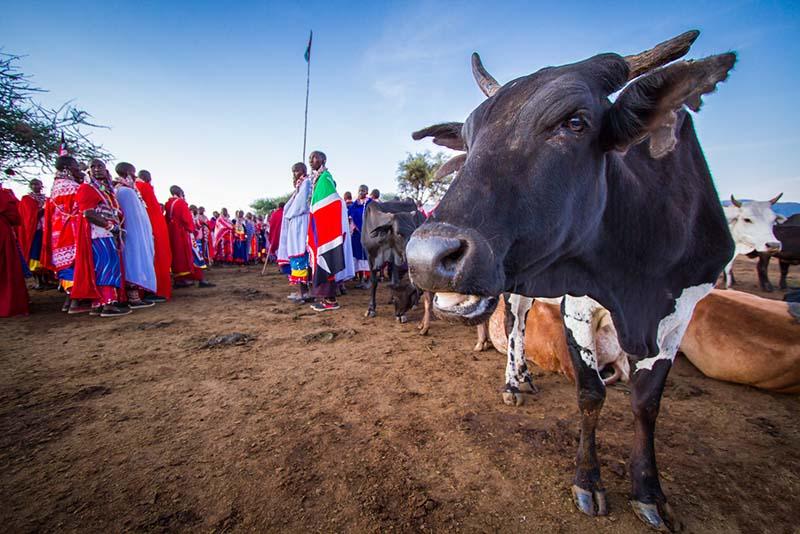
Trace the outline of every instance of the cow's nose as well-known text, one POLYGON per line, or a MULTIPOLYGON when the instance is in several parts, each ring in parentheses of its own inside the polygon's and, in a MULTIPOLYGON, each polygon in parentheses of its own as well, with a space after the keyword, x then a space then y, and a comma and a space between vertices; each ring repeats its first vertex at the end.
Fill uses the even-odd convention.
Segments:
POLYGON ((407 246, 406 253, 411 275, 415 283, 420 287, 433 290, 448 288, 461 267, 469 245, 466 240, 452 237, 426 236, 424 237, 412 237, 407 246))
POLYGON ((768 242, 767 241, 766 246, 768 252, 775 253, 780 252, 782 248, 782 244, 779 242, 768 242))

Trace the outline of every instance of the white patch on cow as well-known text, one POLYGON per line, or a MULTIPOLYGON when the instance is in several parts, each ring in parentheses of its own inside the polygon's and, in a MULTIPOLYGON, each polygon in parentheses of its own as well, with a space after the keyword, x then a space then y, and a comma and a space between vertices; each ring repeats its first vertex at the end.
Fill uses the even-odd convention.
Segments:
POLYGON ((509 301, 510 310, 514 318, 513 327, 509 336, 507 353, 506 382, 507 386, 518 388, 521 382, 525 380, 529 374, 524 354, 525 330, 525 319, 534 299, 516 294, 510 294, 509 301), (521 373, 520 369, 525 369, 521 373))
POLYGON ((712 290, 714 284, 708 283, 686 288, 676 300, 674 312, 662 319, 659 323, 657 334, 659 353, 655 356, 637 361, 635 372, 643 370, 651 370, 656 362, 660 360, 666 360, 673 361, 693 313, 696 304, 712 290))
POLYGON ((601 305, 589 297, 574 297, 567 294, 564 298, 564 312, 563 316, 565 327, 571 331, 574 341, 579 345, 581 358, 588 367, 599 371, 598 366, 595 334, 596 328, 596 312, 603 309, 601 305))

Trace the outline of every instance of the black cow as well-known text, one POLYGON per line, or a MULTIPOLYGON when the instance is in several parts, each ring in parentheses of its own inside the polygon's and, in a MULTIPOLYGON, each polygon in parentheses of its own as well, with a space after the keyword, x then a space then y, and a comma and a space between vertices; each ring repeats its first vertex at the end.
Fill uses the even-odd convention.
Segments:
POLYGON ((436 143, 466 152, 450 165, 461 168, 433 217, 416 231, 406 248, 411 277, 417 286, 435 292, 434 305, 438 314, 477 323, 494 311, 499 293, 510 292, 524 296, 513 311, 523 323, 532 297, 566 297, 562 304, 565 333, 575 370, 581 419, 581 435, 572 490, 574 503, 588 515, 608 513, 595 444, 595 430, 606 392, 598 371, 592 328, 592 311, 600 304, 610 311, 622 348, 636 360, 631 380, 631 399, 635 422, 635 438, 630 461, 631 503, 637 516, 653 528, 663 529, 677 526, 659 482, 654 445, 654 430, 665 380, 697 300, 707 295, 735 248, 687 107, 698 112, 702 97, 726 79, 737 58, 731 53, 665 65, 683 56, 699 33, 692 31, 632 57, 608 53, 566 66, 545 68, 501 86, 484 69, 477 54, 473 54, 473 73, 488 98, 471 113, 466 122, 436 125, 414 133, 414 139, 432 136, 436 143), (608 96, 623 89, 612 104, 608 96))
POLYGON ((775 254, 765 253, 752 253, 747 256, 753 257, 758 256, 757 273, 761 289, 771 293, 774 289, 768 278, 768 268, 771 257, 778 257, 780 268, 780 278, 779 285, 780 289, 787 289, 786 279, 788 275, 789 265, 800 265, 800 213, 790 216, 784 223, 773 225, 773 232, 775 236, 781 243, 781 251, 775 254))
POLYGON ((425 220, 424 214, 420 212, 412 200, 405 201, 379 202, 369 202, 364 211, 361 238, 362 246, 367 253, 371 271, 371 291, 369 307, 365 316, 376 317, 376 295, 380 271, 384 264, 388 263, 392 265, 390 286, 397 320, 406 323, 406 314, 419 300, 421 293, 408 279, 405 255, 405 250, 408 240, 412 234, 425 220))

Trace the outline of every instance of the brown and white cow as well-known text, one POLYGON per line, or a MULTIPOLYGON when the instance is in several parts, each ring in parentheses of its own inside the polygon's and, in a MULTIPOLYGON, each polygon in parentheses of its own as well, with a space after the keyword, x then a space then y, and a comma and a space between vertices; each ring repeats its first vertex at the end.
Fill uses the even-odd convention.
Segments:
MULTIPOLYGON (((533 363, 543 370, 562 374, 574 382, 575 376, 568 348, 564 337, 563 324, 560 309, 561 299, 535 299, 527 316, 524 340, 524 352, 533 363)), ((607 310, 600 308, 595 313, 593 319, 593 329, 595 333, 599 371, 610 366, 613 370, 612 375, 602 381, 609 386, 619 380, 625 382, 629 381, 630 369, 628 356, 619 345, 615 328, 607 310)), ((505 298, 499 303, 489 322, 489 336, 496 350, 504 354, 508 352, 508 339, 514 336, 512 326, 508 320, 512 314, 506 310, 505 298)), ((503 392, 503 400, 507 405, 520 405, 525 397, 507 392, 503 392)))
POLYGON ((758 388, 785 393, 800 393, 800 324, 789 308, 798 305, 764 298, 734 290, 723 291, 715 289, 695 307, 694 314, 680 346, 681 351, 706 376, 721 380, 750 385, 758 388))

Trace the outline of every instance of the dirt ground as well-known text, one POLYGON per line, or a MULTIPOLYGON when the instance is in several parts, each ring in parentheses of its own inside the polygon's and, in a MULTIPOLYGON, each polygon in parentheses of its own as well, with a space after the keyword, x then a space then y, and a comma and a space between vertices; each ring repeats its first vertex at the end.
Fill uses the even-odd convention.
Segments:
MULTIPOLYGON (((473 354, 474 329, 435 321, 427 338, 418 337, 414 325, 394 322, 385 288, 379 294, 379 317, 366 319, 367 292, 351 290, 338 312, 322 314, 288 302, 286 280, 272 270, 262 278, 257 267, 212 269, 209 276, 217 288, 179 290, 173 301, 120 318, 104 319, 60 314, 61 296, 54 292, 34 293, 31 317, 0 321, 0 523, 7 532, 58 531, 232 532, 237 531, 430 531, 509 532, 515 531, 632 533, 645 531, 626 504, 629 488, 626 463, 633 432, 626 386, 610 387, 597 438, 611 510, 609 517, 593 519, 577 513, 568 496, 579 429, 574 387, 561 376, 536 372, 540 392, 519 408, 505 406, 500 399, 505 356, 493 351, 473 354), (234 333, 246 334, 235 345, 205 347, 210 337, 234 333)), ((681 356, 671 374, 662 404, 656 441, 664 489, 689 532, 798 532, 800 501, 800 399, 707 379, 681 356)), ((737 265, 738 289, 755 292, 754 261, 742 257, 737 265)), ((798 285, 797 268, 789 282, 798 285)))

